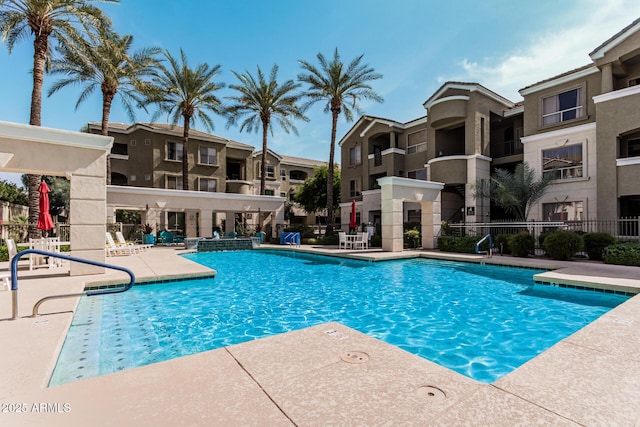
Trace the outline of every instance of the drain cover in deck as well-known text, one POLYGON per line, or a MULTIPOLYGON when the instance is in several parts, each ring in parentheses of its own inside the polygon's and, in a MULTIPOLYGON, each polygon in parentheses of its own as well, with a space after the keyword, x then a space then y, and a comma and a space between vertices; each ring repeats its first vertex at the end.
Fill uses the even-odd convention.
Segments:
POLYGON ((349 351, 344 353, 340 356, 342 360, 348 363, 357 364, 365 363, 369 360, 369 356, 363 352, 353 351, 349 351))
POLYGON ((446 394, 440 389, 434 386, 420 386, 417 391, 418 395, 426 400, 431 403, 439 402, 446 399, 446 394))

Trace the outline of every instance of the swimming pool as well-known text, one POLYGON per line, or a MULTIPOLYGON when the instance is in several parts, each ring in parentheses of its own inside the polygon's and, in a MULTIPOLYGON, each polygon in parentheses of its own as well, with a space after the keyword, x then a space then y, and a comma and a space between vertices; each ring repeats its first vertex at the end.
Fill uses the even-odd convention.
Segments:
POLYGON ((358 261, 296 252, 259 250, 251 251, 196 253, 184 256, 218 271, 215 279, 178 281, 135 287, 126 293, 81 298, 51 380, 51 386, 153 363, 332 321, 336 321, 482 382, 493 382, 627 299, 623 296, 533 284, 532 276, 540 271, 536 270, 421 259, 375 262, 358 261))

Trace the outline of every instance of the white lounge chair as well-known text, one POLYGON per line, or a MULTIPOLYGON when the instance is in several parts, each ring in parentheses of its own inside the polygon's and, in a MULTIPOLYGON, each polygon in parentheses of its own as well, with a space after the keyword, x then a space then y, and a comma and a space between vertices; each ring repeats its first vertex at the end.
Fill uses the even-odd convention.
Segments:
POLYGON ((121 231, 117 231, 116 234, 116 241, 117 239, 116 245, 119 246, 126 246, 132 248, 136 251, 139 252, 143 252, 149 250, 154 246, 150 244, 136 244, 129 242, 127 242, 123 235, 121 231))
POLYGON ((106 248, 105 248, 107 256, 130 255, 134 254, 136 251, 133 247, 125 246, 117 246, 110 232, 105 232, 106 242, 106 248))

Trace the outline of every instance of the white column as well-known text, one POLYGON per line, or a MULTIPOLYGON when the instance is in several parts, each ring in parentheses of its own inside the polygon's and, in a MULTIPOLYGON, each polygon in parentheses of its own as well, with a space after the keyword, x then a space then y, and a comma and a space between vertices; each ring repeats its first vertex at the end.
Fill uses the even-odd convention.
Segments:
MULTIPOLYGON (((197 237, 213 237, 212 223, 213 217, 213 212, 209 210, 200 210, 199 222, 200 236, 197 237)), ((195 229, 193 234, 195 237, 195 229)), ((191 234, 188 235, 191 236, 191 234)))
POLYGON ((386 196, 383 191, 381 202, 382 208, 381 218, 382 240, 382 245, 383 251, 394 252, 400 252, 404 249, 403 236, 403 199, 384 198, 386 196))
POLYGON ((438 236, 441 226, 441 195, 438 195, 435 201, 421 202, 421 223, 422 245, 423 249, 433 249, 437 247, 436 237, 438 236))

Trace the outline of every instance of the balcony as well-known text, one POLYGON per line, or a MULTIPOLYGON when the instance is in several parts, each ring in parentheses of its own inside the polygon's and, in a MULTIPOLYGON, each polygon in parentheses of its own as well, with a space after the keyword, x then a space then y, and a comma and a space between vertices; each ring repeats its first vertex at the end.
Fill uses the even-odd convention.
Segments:
POLYGON ((431 107, 429 109, 429 115, 432 127, 436 129, 446 126, 459 121, 465 119, 467 115, 467 103, 470 97, 466 96, 450 96, 448 97, 442 98, 432 103, 431 107))
POLYGON ((444 156, 433 159, 428 162, 430 170, 430 180, 436 182, 441 182, 447 184, 459 184, 467 182, 467 164, 468 156, 452 155, 454 156, 444 156))

